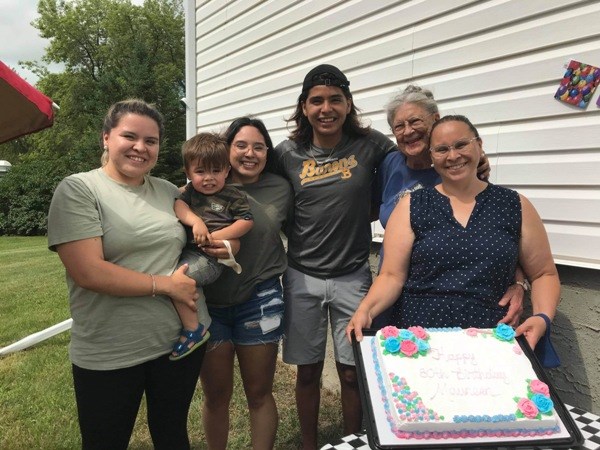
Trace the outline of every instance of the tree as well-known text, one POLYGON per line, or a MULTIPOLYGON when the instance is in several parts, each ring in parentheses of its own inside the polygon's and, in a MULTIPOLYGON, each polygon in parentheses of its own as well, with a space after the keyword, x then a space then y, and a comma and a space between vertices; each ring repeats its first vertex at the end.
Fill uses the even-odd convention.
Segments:
POLYGON ((12 167, 10 171, 0 179, 0 234, 9 235, 36 235, 45 234, 47 230, 47 210, 51 200, 54 188, 67 173, 80 169, 85 165, 80 161, 74 161, 66 154, 58 158, 47 155, 35 156, 25 155, 22 163, 12 167))
MULTIPOLYGON (((185 62, 184 17, 182 0, 146 0, 143 6, 132 5, 130 0, 40 0, 38 4, 39 17, 32 23, 49 42, 43 61, 47 63, 58 63, 66 68, 62 73, 50 73, 38 63, 30 62, 26 64, 40 76, 37 87, 61 107, 51 128, 8 145, 8 153, 19 158, 10 174, 10 178, 0 184, 0 233, 18 229, 20 233, 44 233, 46 228, 37 226, 28 231, 20 226, 8 226, 11 215, 7 213, 7 204, 12 204, 24 218, 28 213, 7 196, 8 184, 15 182, 12 177, 31 177, 46 164, 54 165, 53 174, 47 181, 38 178, 41 198, 46 198, 45 192, 52 192, 57 182, 68 174, 98 167, 101 153, 100 134, 104 115, 111 103, 128 98, 140 98, 156 105, 165 117, 165 139, 162 144, 158 163, 152 174, 165 178, 179 185, 186 181, 181 168, 180 147, 185 138, 185 111, 180 102, 185 90, 185 62), (20 164, 30 165, 30 168, 17 169, 20 164)), ((32 221, 37 223, 41 213, 46 214, 50 200, 43 202, 28 203, 32 221)), ((36 182, 28 186, 35 190, 36 182)))

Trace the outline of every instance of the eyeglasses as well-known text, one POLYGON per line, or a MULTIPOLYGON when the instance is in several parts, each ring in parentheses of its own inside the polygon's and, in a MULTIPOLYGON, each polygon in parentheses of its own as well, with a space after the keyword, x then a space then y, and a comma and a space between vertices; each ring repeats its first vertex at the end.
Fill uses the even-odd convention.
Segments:
POLYGON ((262 143, 257 143, 251 144, 247 142, 243 141, 237 141, 233 143, 233 146, 238 153, 243 154, 247 152, 248 148, 250 148, 256 153, 263 153, 267 151, 267 146, 262 143))
MULTIPOLYGON (((392 130, 395 135, 401 134, 405 131, 407 127, 410 127, 411 129, 419 131, 427 128, 427 124, 425 122, 424 118, 418 117, 417 115, 406 120, 399 121, 392 126, 392 130)), ((424 116, 427 117, 433 114, 431 113, 424 116)))
POLYGON ((437 157, 445 156, 452 148, 459 153, 465 153, 469 150, 468 147, 472 142, 479 139, 479 137, 474 137, 470 139, 465 138, 458 140, 451 145, 447 145, 443 144, 435 147, 429 148, 432 154, 437 157))

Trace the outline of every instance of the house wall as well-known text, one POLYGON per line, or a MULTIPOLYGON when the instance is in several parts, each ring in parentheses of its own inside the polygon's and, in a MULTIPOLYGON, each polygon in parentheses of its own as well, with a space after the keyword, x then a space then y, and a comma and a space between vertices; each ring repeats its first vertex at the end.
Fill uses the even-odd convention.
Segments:
POLYGON ((387 101, 411 82, 432 89, 442 112, 468 115, 480 131, 492 168, 491 181, 517 190, 532 200, 544 222, 563 281, 563 296, 554 339, 565 362, 555 379, 568 402, 600 413, 599 355, 591 346, 600 335, 600 290, 597 283, 600 266, 600 142, 598 135, 600 115, 597 91, 586 110, 553 99, 567 64, 572 59, 600 67, 600 1, 566 0, 396 0, 310 1, 188 0, 188 101, 191 130, 223 130, 234 117, 251 113, 264 120, 276 144, 288 135, 285 118, 291 116, 305 73, 322 62, 338 66, 349 78, 356 105, 362 109, 364 120, 391 137, 382 109, 387 101))

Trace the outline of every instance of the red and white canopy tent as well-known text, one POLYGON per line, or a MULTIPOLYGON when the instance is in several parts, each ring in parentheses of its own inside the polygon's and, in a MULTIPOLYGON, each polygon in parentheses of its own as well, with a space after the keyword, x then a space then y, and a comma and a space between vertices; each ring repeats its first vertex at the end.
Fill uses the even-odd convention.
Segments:
POLYGON ((53 101, 23 79, 0 60, 0 144, 24 135, 40 131, 53 125, 54 120, 53 101))
MULTIPOLYGON (((28 83, 2 62, 0 60, 0 144, 16 138, 42 130, 53 125, 54 119, 53 107, 58 108, 50 99, 28 83)), ((68 319, 60 323, 44 330, 26 337, 13 344, 0 349, 0 356, 29 347, 54 335, 67 330, 71 327, 72 319, 68 319)))

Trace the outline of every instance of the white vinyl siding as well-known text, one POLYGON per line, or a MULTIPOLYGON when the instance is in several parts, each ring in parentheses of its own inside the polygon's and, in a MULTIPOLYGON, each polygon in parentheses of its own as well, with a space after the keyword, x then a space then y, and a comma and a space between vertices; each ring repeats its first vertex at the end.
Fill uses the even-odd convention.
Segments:
POLYGON ((362 110, 364 121, 391 136, 382 107, 410 82, 433 90, 442 114, 466 114, 479 128, 492 168, 491 181, 517 190, 531 199, 545 223, 557 263, 600 269, 600 108, 595 104, 600 94, 597 90, 585 111, 552 98, 570 59, 600 67, 600 1, 566 0, 408 0, 303 1, 195 0, 195 57, 191 77, 197 129, 222 130, 236 116, 253 114, 264 120, 276 145, 289 133, 284 119, 292 114, 305 73, 322 62, 338 66, 349 78, 356 105, 362 110))

